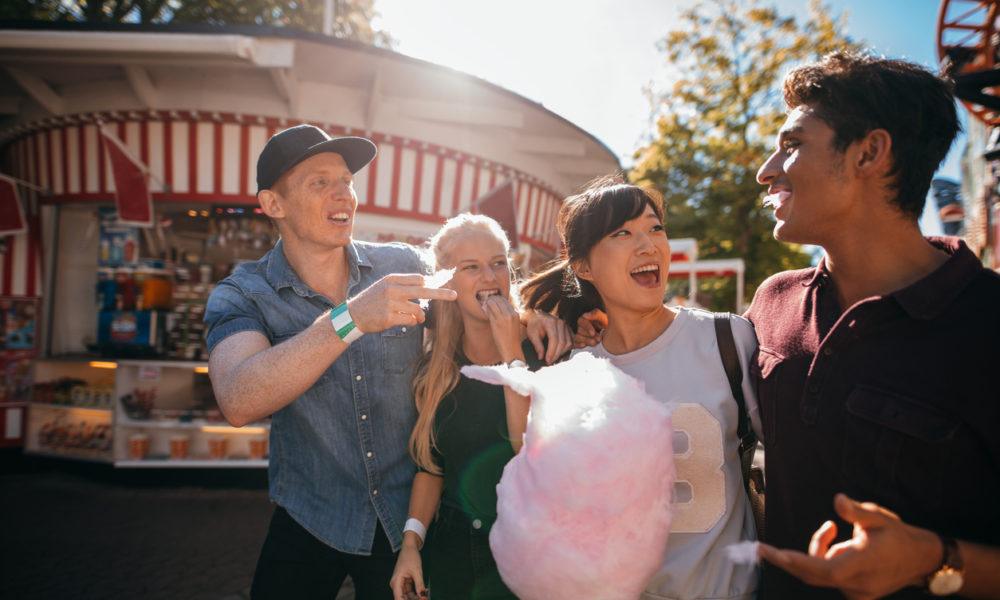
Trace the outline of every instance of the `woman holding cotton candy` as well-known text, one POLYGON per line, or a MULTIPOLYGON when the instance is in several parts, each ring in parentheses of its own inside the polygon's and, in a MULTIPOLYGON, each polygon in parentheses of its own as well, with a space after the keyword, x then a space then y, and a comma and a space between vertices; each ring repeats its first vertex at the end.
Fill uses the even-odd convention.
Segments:
MULTIPOLYGON (((555 313, 569 324, 596 308, 606 316, 607 325, 597 346, 582 350, 604 358, 623 371, 643 382, 650 396, 672 404, 676 477, 670 539, 662 566, 646 587, 643 599, 754 598, 757 585, 757 567, 731 561, 726 548, 756 537, 752 513, 743 487, 737 431, 737 406, 720 358, 712 313, 691 309, 666 307, 663 303, 671 257, 669 242, 664 228, 662 199, 656 192, 606 177, 566 200, 556 221, 567 258, 527 282, 521 289, 526 307, 555 313)), ((741 318, 732 322, 740 362, 745 373, 757 343, 751 325, 741 318)), ((755 431, 760 432, 755 395, 744 376, 743 392, 755 431)))
POLYGON ((474 381, 458 373, 462 365, 525 364, 534 369, 543 364, 526 338, 521 319, 510 294, 512 276, 508 258, 509 242, 501 226, 486 216, 463 214, 449 220, 430 241, 438 269, 455 269, 448 286, 458 292, 457 302, 433 305, 433 326, 428 328, 428 350, 419 363, 413 385, 419 416, 410 440, 410 450, 419 470, 414 480, 404 541, 391 582, 397 600, 431 588, 434 600, 505 599, 516 598, 502 582, 490 552, 488 536, 496 515, 496 487, 505 465, 520 448, 530 401, 505 387, 474 381))

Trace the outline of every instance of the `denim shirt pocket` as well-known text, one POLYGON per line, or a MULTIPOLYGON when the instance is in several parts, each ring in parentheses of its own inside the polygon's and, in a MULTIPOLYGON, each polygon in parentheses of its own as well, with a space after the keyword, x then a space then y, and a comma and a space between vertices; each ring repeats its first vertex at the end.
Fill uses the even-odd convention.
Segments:
POLYGON ((402 326, 388 329, 383 331, 380 336, 382 355, 382 366, 385 372, 395 375, 411 373, 420 350, 422 327, 402 326))
POLYGON ((842 474, 845 482, 857 487, 857 492, 876 495, 871 499, 890 505, 911 506, 930 511, 940 505, 943 498, 945 472, 955 435, 961 423, 958 417, 928 403, 894 392, 867 385, 859 385, 849 394, 846 404, 846 437, 843 451, 842 474))

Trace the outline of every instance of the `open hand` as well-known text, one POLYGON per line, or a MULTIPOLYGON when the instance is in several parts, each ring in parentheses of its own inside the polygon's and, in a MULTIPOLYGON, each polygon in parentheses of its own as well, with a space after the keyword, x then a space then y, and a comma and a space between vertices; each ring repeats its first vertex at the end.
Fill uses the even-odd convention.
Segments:
POLYGON ((907 586, 924 584, 924 579, 941 563, 943 550, 936 533, 904 524, 896 514, 872 502, 859 503, 839 493, 834 500, 834 508, 842 519, 853 524, 853 534, 850 539, 834 544, 838 526, 832 521, 824 522, 813 535, 807 554, 792 550, 780 549, 761 543, 759 549, 759 556, 810 585, 837 588, 850 600, 864 600, 882 597, 907 586))

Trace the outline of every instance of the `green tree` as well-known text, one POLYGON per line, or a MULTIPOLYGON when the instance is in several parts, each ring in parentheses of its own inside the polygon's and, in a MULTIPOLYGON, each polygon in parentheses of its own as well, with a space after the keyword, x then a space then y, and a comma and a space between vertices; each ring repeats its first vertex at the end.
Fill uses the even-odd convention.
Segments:
MULTIPOLYGON (((657 127, 651 141, 635 153, 636 163, 629 176, 635 182, 654 186, 663 193, 667 206, 666 224, 672 238, 691 237, 699 241, 699 258, 742 257, 746 262, 747 299, 767 276, 779 271, 807 266, 811 258, 798 247, 773 240, 772 232, 774 223, 771 211, 760 204, 764 189, 756 182, 756 171, 772 149, 774 136, 784 119, 785 110, 780 91, 782 76, 794 65, 839 49, 859 49, 844 33, 845 16, 832 16, 827 6, 811 0, 806 18, 780 15, 776 8, 762 6, 757 0, 708 0, 681 14, 680 25, 658 44, 674 77, 671 89, 659 92, 648 90, 657 127)), ((732 280, 712 279, 700 282, 698 300, 714 309, 732 309, 736 283, 732 280)))
MULTIPOLYGON (((27 19, 54 21, 77 21, 99 23, 131 22, 136 23, 199 23, 290 27, 306 31, 321 32, 323 25, 324 0, 7 0, 0 3, 0 19, 27 19)), ((375 0, 334 0, 336 17, 333 36, 391 48, 394 42, 389 33, 374 28, 373 23, 378 14, 375 8, 375 0)))

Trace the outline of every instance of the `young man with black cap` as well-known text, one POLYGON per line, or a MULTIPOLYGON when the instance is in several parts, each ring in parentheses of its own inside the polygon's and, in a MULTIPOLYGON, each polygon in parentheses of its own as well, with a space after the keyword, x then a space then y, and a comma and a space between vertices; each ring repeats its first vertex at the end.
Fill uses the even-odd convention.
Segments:
POLYGON ((976 598, 1000 598, 1000 435, 1000 390, 996 374, 1000 359, 1000 276, 986 269, 958 238, 923 238, 918 223, 933 173, 944 158, 959 128, 954 99, 948 84, 914 63, 850 54, 835 54, 792 71, 784 81, 784 98, 791 112, 777 137, 776 149, 759 170, 758 181, 768 187, 768 203, 774 207, 776 239, 822 246, 826 254, 817 267, 780 273, 762 283, 747 314, 759 337, 759 357, 754 372, 766 450, 767 493, 761 598, 922 598, 955 594, 976 598))
MULTIPOLYGON (((402 244, 379 244, 354 241, 351 236, 357 203, 351 177, 373 159, 377 149, 371 141, 356 137, 331 138, 319 128, 304 124, 275 134, 266 144, 257 164, 258 198, 263 211, 275 222, 282 239, 259 261, 241 265, 212 291, 205 313, 212 385, 221 410, 233 425, 240 426, 271 416, 269 483, 271 500, 277 504, 250 591, 254 598, 334 597, 347 575, 353 579, 358 599, 393 598, 389 584, 406 519, 409 491, 415 468, 407 453, 407 440, 416 418, 410 387, 413 367, 421 351, 424 314, 416 299, 454 301, 454 290, 426 288, 421 273, 428 271, 415 248, 402 244)), ((568 332, 556 329, 555 319, 539 317, 530 331, 537 348, 546 336, 553 356, 569 347, 568 332)))

